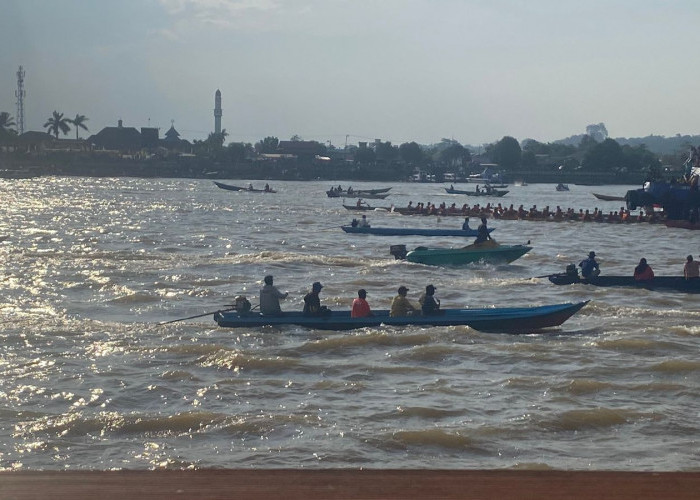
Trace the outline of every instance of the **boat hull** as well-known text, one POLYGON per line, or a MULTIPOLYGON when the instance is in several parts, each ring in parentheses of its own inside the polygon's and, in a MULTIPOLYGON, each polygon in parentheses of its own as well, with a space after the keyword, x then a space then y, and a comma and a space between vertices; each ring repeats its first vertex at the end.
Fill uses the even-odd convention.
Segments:
POLYGON ((375 310, 372 317, 358 318, 350 318, 350 311, 334 311, 326 317, 308 317, 299 312, 285 312, 278 316, 266 316, 258 314, 240 315, 236 312, 218 312, 214 314, 214 319, 219 326, 232 328, 243 327, 282 326, 293 325, 322 330, 346 330, 369 327, 388 326, 467 326, 480 331, 511 333, 526 333, 543 329, 559 326, 586 305, 588 301, 575 303, 568 303, 533 307, 505 308, 445 309, 439 315, 391 317, 388 310, 375 310))
POLYGON ((595 197, 600 200, 605 201, 625 201, 625 197, 621 196, 603 195, 605 194, 592 193, 594 197, 595 197))
MULTIPOLYGON (((479 232, 475 229, 464 230, 458 229, 432 229, 410 228, 371 227, 365 227, 341 226, 342 230, 351 234, 368 234, 384 236, 399 236, 406 235, 429 236, 445 236, 468 237, 476 237, 479 232)), ((493 228, 489 228, 489 232, 493 231, 493 228)))
POLYGON ((547 277, 549 281, 557 285, 585 284, 594 286, 605 287, 624 287, 641 288, 649 290, 654 290, 673 291, 687 293, 700 293, 700 278, 694 278, 687 280, 683 277, 679 276, 655 276, 652 280, 642 281, 636 281, 632 276, 600 276, 586 280, 577 277, 564 274, 554 274, 547 277))
POLYGON ((686 229, 693 230, 700 230, 700 222, 692 222, 688 220, 676 220, 668 219, 664 221, 665 227, 676 228, 686 229))
POLYGON ((407 253, 406 260, 416 263, 441 266, 441 265, 456 266, 477 262, 500 263, 508 263, 516 260, 531 250, 532 247, 521 245, 500 245, 495 247, 487 246, 471 246, 463 248, 431 248, 419 247, 414 250, 407 253))

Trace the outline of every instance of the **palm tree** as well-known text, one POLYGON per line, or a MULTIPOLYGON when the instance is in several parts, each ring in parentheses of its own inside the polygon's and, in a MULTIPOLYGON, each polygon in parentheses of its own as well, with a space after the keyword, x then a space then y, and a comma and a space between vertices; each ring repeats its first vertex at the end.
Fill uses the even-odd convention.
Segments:
POLYGON ((76 136, 76 140, 80 139, 79 138, 78 133, 79 135, 79 129, 81 128, 85 130, 86 131, 88 131, 88 127, 83 123, 89 120, 88 119, 85 115, 76 114, 75 118, 71 120, 67 120, 75 126, 76 136))
POLYGON ((67 134, 70 129, 71 120, 64 117, 63 113, 58 113, 57 111, 53 111, 53 114, 42 127, 47 128, 47 133, 53 133, 58 140, 59 132, 63 132, 64 135, 67 134))
POLYGON ((14 119, 8 112, 0 112, 0 135, 4 135, 10 132, 11 128, 16 126, 14 119))

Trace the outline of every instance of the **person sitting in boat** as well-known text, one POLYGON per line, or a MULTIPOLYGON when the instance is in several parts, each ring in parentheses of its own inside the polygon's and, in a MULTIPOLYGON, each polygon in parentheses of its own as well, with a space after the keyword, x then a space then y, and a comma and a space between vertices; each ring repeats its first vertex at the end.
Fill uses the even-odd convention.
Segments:
POLYGON ((474 245, 478 245, 492 239, 489 233, 487 225, 487 221, 486 217, 481 217, 481 223, 477 229, 477 236, 474 242, 474 245))
POLYGON ((260 290, 259 301, 261 314, 266 315, 280 315, 282 312, 279 300, 287 298, 289 294, 288 292, 281 293, 273 284, 273 275, 269 275, 264 277, 264 285, 260 290))
POLYGON ((431 284, 426 286, 425 293, 420 296, 419 301, 423 315, 433 315, 440 314, 440 303, 439 299, 435 298, 434 294, 437 289, 431 284))
POLYGON ((358 208, 362 207, 362 205, 363 203, 361 198, 358 198, 356 205, 358 208))
POLYGON ((480 193, 481 192, 480 189, 479 185, 477 183, 475 190, 476 193, 480 193))
POLYGON ((325 306, 321 306, 319 294, 323 286, 320 282, 313 282, 311 291, 304 296, 304 301, 303 316, 326 316, 331 314, 331 311, 325 306))
POLYGON ((351 318, 359 318, 371 316, 373 315, 371 311, 370 307, 366 299, 367 293, 365 289, 359 289, 358 292, 358 297, 353 300, 351 311, 351 318))
POLYGON ((347 189, 346 193, 349 195, 351 195, 353 193, 353 189, 350 185, 347 189))
POLYGON ((270 187, 268 183, 266 183, 264 189, 265 192, 270 192, 270 187))
POLYGON ((454 187, 451 183, 450 188, 450 190, 454 190, 454 187))
POLYGON ((654 273, 652 269, 648 264, 646 258, 641 258, 639 264, 635 267, 634 272, 634 277, 635 281, 646 281, 654 279, 654 273))
POLYGON ((362 219, 359 222, 359 227, 366 228, 370 227, 370 224, 368 220, 367 219, 366 215, 362 215, 362 219))
POLYGON ((589 279, 598 276, 600 273, 599 264, 595 258, 595 252, 591 251, 586 259, 583 260, 579 263, 579 267, 581 267, 581 276, 585 279, 589 279))
POLYGON ((398 288, 398 295, 393 299, 390 310, 390 317, 399 317, 411 315, 418 312, 420 310, 413 306, 407 298, 406 296, 409 289, 403 285, 398 288))
POLYGON ((248 188, 249 191, 252 191, 254 189, 252 183, 249 183, 248 188))
POLYGON ((688 255, 687 260, 684 267, 684 277, 687 281, 689 279, 700 278, 700 261, 694 261, 692 255, 688 255))
POLYGON ((466 231, 470 231, 471 229, 469 225, 469 217, 465 217, 465 218, 464 222, 462 226, 462 230, 466 231))

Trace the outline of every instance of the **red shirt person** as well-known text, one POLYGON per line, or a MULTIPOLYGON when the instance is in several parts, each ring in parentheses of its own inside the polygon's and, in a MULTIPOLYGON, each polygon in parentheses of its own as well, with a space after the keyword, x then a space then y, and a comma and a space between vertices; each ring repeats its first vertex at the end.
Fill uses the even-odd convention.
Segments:
POLYGON ((361 288, 358 292, 358 298, 355 298, 352 304, 351 315, 352 318, 358 318, 370 316, 372 315, 369 304, 366 300, 367 291, 361 288))

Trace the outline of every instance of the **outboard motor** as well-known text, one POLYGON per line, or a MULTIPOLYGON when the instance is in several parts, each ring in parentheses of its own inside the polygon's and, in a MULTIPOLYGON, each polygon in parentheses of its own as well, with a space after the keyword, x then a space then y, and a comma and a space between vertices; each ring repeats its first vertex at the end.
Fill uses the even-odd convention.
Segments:
POLYGON ((570 277, 577 277, 578 279, 578 270, 575 264, 571 263, 566 266, 566 275, 570 277))
POLYGON ((234 310, 240 315, 245 315, 249 313, 251 309, 251 304, 248 300, 245 295, 240 295, 235 297, 234 310))
POLYGON ((403 260, 405 259, 407 254, 406 245, 391 245, 390 248, 390 253, 394 256, 396 260, 403 260))

